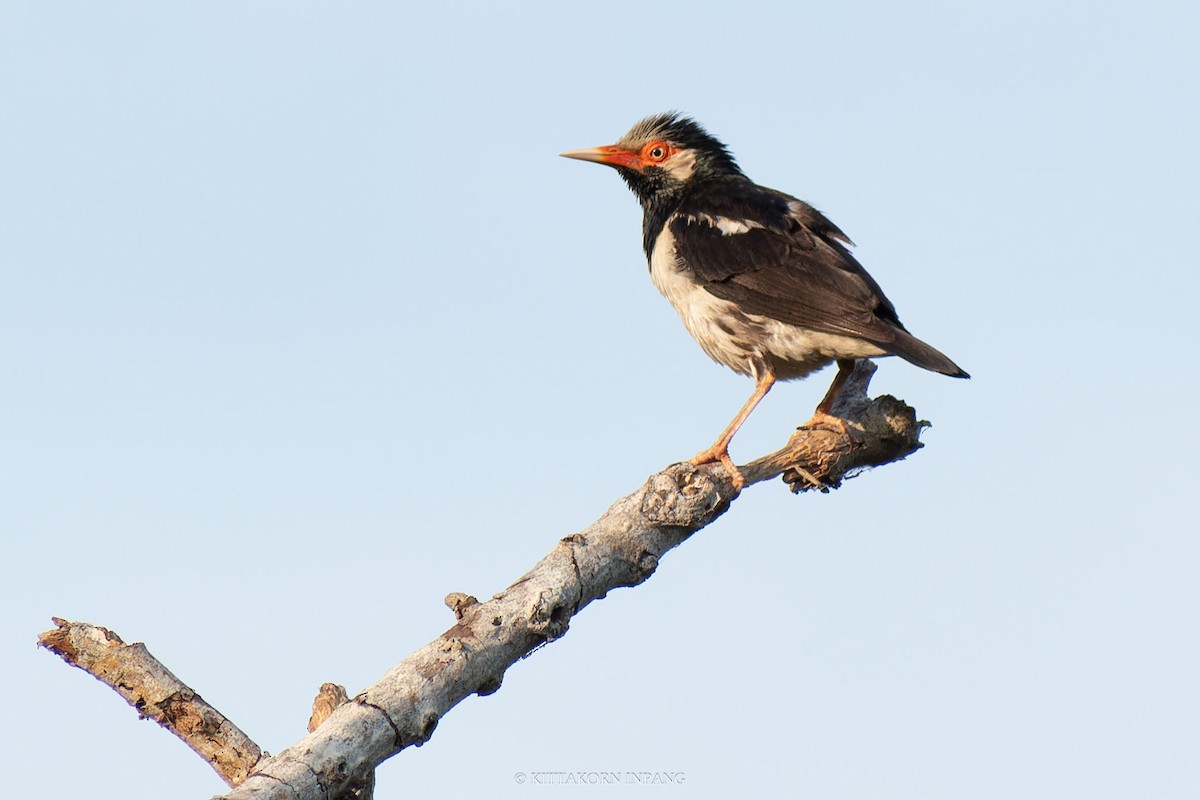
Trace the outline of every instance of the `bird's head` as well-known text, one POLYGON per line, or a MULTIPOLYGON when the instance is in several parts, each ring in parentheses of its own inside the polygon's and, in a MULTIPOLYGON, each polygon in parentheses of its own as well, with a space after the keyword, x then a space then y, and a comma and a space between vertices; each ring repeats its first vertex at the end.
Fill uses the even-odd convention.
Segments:
POLYGON ((742 174, 727 147, 693 120, 677 113, 667 113, 646 118, 635 125, 627 134, 614 144, 566 152, 561 156, 609 165, 615 168, 645 206, 655 204, 682 196, 688 186, 705 179, 742 174))

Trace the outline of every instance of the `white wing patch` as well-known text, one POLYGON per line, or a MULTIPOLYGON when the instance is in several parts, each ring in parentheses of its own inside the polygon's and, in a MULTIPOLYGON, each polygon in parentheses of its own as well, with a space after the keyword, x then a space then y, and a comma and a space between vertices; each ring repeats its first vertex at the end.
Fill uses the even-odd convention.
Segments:
POLYGON ((688 223, 703 223, 715 228, 726 236, 746 233, 753 229, 766 227, 759 222, 752 220, 739 220, 727 217, 711 215, 706 213, 691 215, 686 215, 682 218, 688 223))

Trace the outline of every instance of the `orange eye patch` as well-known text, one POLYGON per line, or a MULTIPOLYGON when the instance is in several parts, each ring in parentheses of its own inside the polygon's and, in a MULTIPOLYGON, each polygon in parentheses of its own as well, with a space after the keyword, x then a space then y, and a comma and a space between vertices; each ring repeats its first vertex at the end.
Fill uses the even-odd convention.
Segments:
POLYGON ((651 141, 643 147, 641 155, 643 162, 650 164, 658 164, 664 161, 676 152, 676 149, 669 144, 663 141, 651 141))

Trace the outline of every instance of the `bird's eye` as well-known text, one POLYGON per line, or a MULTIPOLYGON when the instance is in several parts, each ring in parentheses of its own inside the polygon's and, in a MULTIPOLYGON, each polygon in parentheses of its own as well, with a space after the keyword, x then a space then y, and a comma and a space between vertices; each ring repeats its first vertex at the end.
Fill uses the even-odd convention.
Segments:
POLYGON ((659 163, 663 161, 672 154, 673 151, 670 146, 662 142, 657 142, 647 147, 645 152, 647 160, 655 163, 659 163))

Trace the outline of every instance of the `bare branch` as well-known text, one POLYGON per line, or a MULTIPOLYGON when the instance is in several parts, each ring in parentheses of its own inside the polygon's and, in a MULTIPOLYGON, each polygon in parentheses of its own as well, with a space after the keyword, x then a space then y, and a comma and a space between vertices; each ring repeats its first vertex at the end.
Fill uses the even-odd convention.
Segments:
POLYGON ((39 645, 59 655, 64 661, 89 673, 112 688, 132 705, 141 717, 152 719, 174 734, 210 764, 228 785, 235 786, 244 780, 262 756, 261 749, 230 721, 179 680, 140 643, 125 644, 118 635, 102 627, 54 618, 56 629, 39 634, 39 645))
MULTIPOLYGON (((573 616, 615 588, 640 584, 654 572, 662 556, 725 512, 738 494, 727 470, 721 465, 676 464, 652 476, 641 488, 616 502, 599 520, 580 532, 566 537, 523 577, 485 602, 456 591, 445 598, 457 621, 449 630, 396 665, 378 682, 345 703, 334 685, 326 684, 314 705, 314 721, 306 738, 273 757, 264 757, 226 799, 301 800, 369 796, 375 766, 404 748, 428 741, 440 719, 465 697, 498 691, 507 668, 539 647, 564 635, 573 616)), ((917 437, 927 423, 918 422, 914 411, 890 396, 869 400, 866 392, 874 367, 862 361, 832 407, 841 423, 820 423, 798 429, 784 449, 739 468, 748 485, 782 475, 796 492, 812 487, 826 491, 864 468, 904 458, 921 446, 917 437)))

